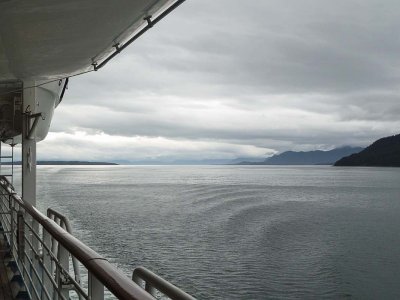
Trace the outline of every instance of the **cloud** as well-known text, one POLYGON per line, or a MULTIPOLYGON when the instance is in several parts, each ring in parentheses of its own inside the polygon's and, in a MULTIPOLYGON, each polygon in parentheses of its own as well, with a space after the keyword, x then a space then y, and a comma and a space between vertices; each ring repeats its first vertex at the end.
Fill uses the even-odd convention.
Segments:
POLYGON ((112 135, 102 133, 88 134, 84 132, 77 131, 73 133, 50 133, 45 143, 40 144, 38 151, 41 157, 45 157, 52 160, 83 160, 112 161, 122 159, 131 161, 154 160, 174 161, 182 158, 195 160, 208 159, 217 159, 223 157, 229 159, 233 159, 237 157, 256 157, 269 156, 274 153, 274 150, 250 145, 239 145, 220 142, 208 141, 175 140, 162 137, 155 137, 137 136, 131 137, 112 135))
MULTIPOLYGON (((95 155, 117 153, 123 158, 129 154, 118 152, 117 146, 99 147, 93 137, 107 136, 111 140, 113 136, 135 142, 126 144, 137 149, 140 143, 154 147, 153 155, 172 155, 167 143, 155 145, 150 142, 161 138, 174 144, 176 156, 186 157, 197 151, 186 151, 187 144, 204 143, 213 147, 204 152, 213 157, 252 154, 248 147, 276 150, 330 148, 347 144, 366 145, 377 138, 398 132, 400 61, 400 41, 396 36, 400 23, 398 2, 389 0, 384 2, 375 0, 303 1, 287 1, 269 0, 239 1, 234 5, 229 1, 194 0, 186 2, 176 11, 156 26, 100 71, 72 79, 64 101, 57 109, 51 131, 60 137, 66 135, 66 142, 58 139, 60 155, 71 155, 66 149, 74 140, 67 138, 85 132, 87 140, 86 151, 95 155), (231 151, 213 146, 222 144, 232 147, 231 151)), ((56 147, 50 138, 42 144, 56 147)), ((43 146, 50 153, 50 146, 43 146)))

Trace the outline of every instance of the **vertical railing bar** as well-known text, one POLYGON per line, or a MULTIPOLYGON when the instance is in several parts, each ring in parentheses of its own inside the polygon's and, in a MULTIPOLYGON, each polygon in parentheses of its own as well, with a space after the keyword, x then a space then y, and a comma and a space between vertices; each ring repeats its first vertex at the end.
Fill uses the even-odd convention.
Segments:
POLYGON ((11 196, 9 196, 9 205, 11 220, 11 225, 10 223, 11 231, 10 238, 11 254, 13 254, 13 250, 12 250, 14 243, 14 232, 15 228, 14 219, 14 213, 12 207, 13 209, 14 202, 12 200, 11 196))
POLYGON ((43 270, 47 276, 50 280, 53 286, 53 287, 57 287, 57 284, 53 278, 52 274, 50 273, 46 267, 43 267, 43 270))
POLYGON ((33 271, 33 274, 36 276, 38 276, 37 272, 36 274, 36 269, 32 266, 34 266, 32 261, 29 256, 26 252, 25 250, 24 253, 24 254, 27 259, 28 263, 23 265, 29 265, 30 269, 29 276, 29 281, 31 285, 32 288, 35 288, 35 284, 34 279, 31 272, 33 271))
MULTIPOLYGON (((51 251, 45 243, 39 237, 35 231, 32 231, 32 229, 28 223, 27 226, 38 239, 41 244, 47 251, 48 252, 51 259, 51 260, 55 262, 57 266, 62 268, 61 264, 60 263, 56 257, 49 251, 51 251)), ((71 280, 72 284, 83 292, 85 291, 80 287, 79 282, 78 282, 67 272, 65 275, 71 280)), ((34 252, 35 255, 39 255, 38 254, 32 247, 33 247, 29 240, 25 236, 25 239, 28 243, 30 247, 34 252)), ((47 269, 46 267, 46 271, 48 271, 47 269)))
MULTIPOLYGON (((30 248, 33 252, 36 257, 40 257, 38 253, 37 253, 33 247, 34 246, 30 243, 29 239, 25 239, 27 242, 30 248)), ((42 260, 41 259, 37 259, 39 263, 43 266, 43 268, 49 276, 51 276, 50 272, 48 270, 43 264, 42 260)), ((33 263, 32 260, 28 257, 28 261, 32 267, 33 263)), ((38 279, 40 279, 40 275, 37 273, 35 269, 34 269, 36 273, 37 274, 35 274, 38 279)), ((55 285, 56 287, 56 284, 55 285)))
MULTIPOLYGON (((33 283, 32 279, 33 280, 31 276, 29 274, 25 264, 22 265, 22 266, 25 271, 26 272, 27 272, 27 275, 30 283, 32 284, 33 283)), ((63 295, 59 294, 59 297, 60 295, 63 299, 64 300, 68 300, 70 299, 66 299, 63 295)), ((28 254, 25 251, 25 257, 28 257, 29 260, 28 254)), ((32 298, 31 295, 30 298, 32 298)), ((56 285, 57 287, 57 284, 56 285)))
MULTIPOLYGON (((32 250, 36 253, 36 255, 40 256, 40 253, 37 253, 34 248, 35 248, 33 244, 35 242, 38 242, 37 248, 39 248, 39 243, 43 248, 43 242, 39 234, 31 227, 29 223, 25 222, 25 224, 29 230, 31 234, 30 237, 32 239, 32 243, 30 243, 31 249, 32 250), (35 238, 35 241, 34 240, 35 238)), ((29 238, 28 240, 25 234, 25 240, 29 242, 29 238)))
MULTIPOLYGON (((50 208, 47 211, 47 215, 50 219, 55 220, 56 218, 59 219, 60 227, 67 231, 68 233, 72 234, 72 228, 70 224, 68 219, 64 216, 50 208)), ((72 256, 71 255, 72 261, 72 267, 73 265, 74 274, 76 282, 80 283, 81 281, 80 270, 78 261, 76 257, 72 256)))
MULTIPOLYGON (((34 288, 33 280, 28 271, 27 266, 25 263, 22 263, 22 267, 26 276, 24 275, 23 277, 25 282, 26 277, 28 279, 32 289, 34 290, 37 297, 38 297, 38 294, 35 287, 34 288)), ((30 288, 26 287, 26 291, 28 292, 30 300, 31 298, 32 300, 32 295, 30 291, 30 288)), ((29 255, 25 252, 24 251, 24 256, 26 257, 29 255)))
MULTIPOLYGON (((38 261, 42 267, 48 277, 51 281, 54 288, 57 289, 58 285, 57 284, 52 277, 52 276, 48 270, 40 259, 38 259, 38 261)), ((39 281, 42 288, 45 287, 41 281, 40 276, 34 267, 34 264, 27 254, 26 256, 30 265, 34 271, 36 277, 39 281)), ((40 256, 35 250, 32 244, 29 239, 25 236, 24 238, 27 243, 28 244, 30 249, 33 253, 35 257, 40 257, 40 256)), ((50 254, 50 253, 48 248, 42 241, 38 236, 35 231, 33 231, 29 224, 26 223, 27 226, 34 235, 38 240, 46 249, 49 253, 50 254)), ((55 257, 54 256, 53 258, 51 254, 50 257, 51 259, 55 261, 56 264, 59 268, 59 264, 55 257)), ((46 288, 45 288, 48 299, 51 299, 51 297, 48 293, 46 288)), ((32 283, 33 277, 30 281, 32 285, 32 283)))
MULTIPOLYGON (((69 297, 69 290, 65 289, 62 284, 62 279, 65 274, 69 275, 69 253, 67 249, 60 243, 58 243, 58 251, 57 256, 59 264, 60 264, 59 269, 58 276, 58 280, 61 284, 61 286, 59 286, 60 290, 64 295, 69 297)), ((65 276, 64 279, 66 279, 65 276)))
POLYGON ((150 294, 153 296, 155 296, 156 290, 151 284, 150 282, 145 281, 145 290, 150 294))
POLYGON ((14 137, 12 143, 14 144, 11 146, 12 150, 11 161, 11 173, 12 175, 11 180, 11 184, 13 184, 14 178, 14 145, 15 147, 14 141, 14 137))
POLYGON ((104 286, 89 270, 88 273, 88 291, 90 299, 100 300, 104 300, 104 286))
MULTIPOLYGON (((56 286, 57 288, 55 289, 58 295, 59 296, 64 300, 70 300, 65 298, 65 297, 58 288, 59 288, 59 287, 58 283, 56 286)), ((61 268, 57 266, 57 269, 61 268)))
MULTIPOLYGON (((42 248, 42 280, 46 285, 46 281, 50 281, 50 283, 53 279, 52 272, 49 272, 47 267, 51 267, 51 255, 47 247, 47 244, 50 243, 51 238, 49 233, 42 226, 42 235, 43 239, 42 248)), ((53 287, 51 291, 51 292, 54 297, 54 293, 55 281, 52 287, 53 287)))
POLYGON ((177 299, 194 300, 196 299, 183 291, 151 271, 143 267, 138 267, 133 271, 132 278, 133 281, 140 285, 140 279, 145 283, 144 289, 155 297, 157 291, 163 295, 168 297, 170 299, 177 299))
POLYGON ((54 279, 53 276, 47 268, 48 267, 44 267, 46 266, 40 261, 40 263, 42 263, 43 269, 45 272, 48 278, 48 280, 49 278, 54 288, 57 288, 58 287, 57 283, 54 279))

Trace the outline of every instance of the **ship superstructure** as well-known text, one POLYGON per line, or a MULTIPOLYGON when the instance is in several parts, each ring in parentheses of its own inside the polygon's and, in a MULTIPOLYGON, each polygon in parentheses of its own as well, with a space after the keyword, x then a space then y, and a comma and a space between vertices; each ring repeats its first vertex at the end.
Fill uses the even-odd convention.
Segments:
POLYGON ((54 111, 64 97, 70 77, 98 70, 182 3, 185 0, 118 0, 114 1, 98 0, 69 1, 51 0, 0 0, 0 141, 13 147, 17 144, 22 144, 22 196, 16 194, 10 178, 12 174, 3 174, 0 178, 0 232, 3 236, 0 240, 1 253, 0 278, 4 299, 105 299, 105 294, 112 294, 119 299, 150 299, 162 295, 172 299, 195 299, 145 268, 139 267, 133 271, 132 278, 128 278, 102 257, 72 235, 68 219, 56 211, 49 209, 46 216, 36 209, 36 144, 47 137, 54 111))

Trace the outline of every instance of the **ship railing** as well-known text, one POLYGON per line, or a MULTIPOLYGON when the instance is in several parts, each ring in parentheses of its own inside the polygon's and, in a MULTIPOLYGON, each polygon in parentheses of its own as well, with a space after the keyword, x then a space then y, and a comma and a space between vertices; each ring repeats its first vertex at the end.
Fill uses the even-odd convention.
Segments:
POLYGON ((48 216, 44 215, 36 208, 19 197, 6 177, 0 175, 0 221, 3 233, 9 248, 9 264, 14 270, 14 276, 13 281, 21 282, 21 291, 27 294, 29 299, 64 300, 76 299, 101 300, 105 299, 148 300, 157 298, 161 296, 176 300, 193 300, 194 298, 152 272, 142 267, 136 268, 133 273, 132 280, 114 266, 110 262, 83 243, 71 234, 71 226, 67 218, 61 214, 51 209, 47 210, 48 216))
POLYGON ((194 300, 194 298, 161 277, 144 267, 138 267, 133 271, 132 280, 139 285, 144 286, 145 290, 154 296, 161 294, 166 296, 171 299, 178 300, 194 300))
MULTIPOLYGON (((72 227, 70 223, 68 218, 60 213, 48 207, 47 212, 47 217, 54 221, 54 222, 69 233, 72 234, 72 227)), ((81 279, 79 263, 77 259, 77 258, 72 256, 71 258, 72 262, 74 277, 75 281, 79 284, 81 284, 81 279)), ((50 243, 52 248, 51 249, 52 252, 55 257, 57 257, 59 248, 58 242, 54 237, 50 237, 51 239, 50 243)), ((52 269, 56 268, 56 264, 53 260, 52 265, 52 269)), ((79 293, 79 299, 82 300, 83 298, 79 293)))

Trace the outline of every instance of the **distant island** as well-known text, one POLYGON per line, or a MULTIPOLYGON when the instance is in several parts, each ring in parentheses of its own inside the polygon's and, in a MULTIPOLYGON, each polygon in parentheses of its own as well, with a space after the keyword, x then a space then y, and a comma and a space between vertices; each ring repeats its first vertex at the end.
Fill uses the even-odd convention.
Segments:
POLYGON ((39 161, 38 160, 37 165, 118 165, 117 163, 105 162, 100 162, 82 161, 39 161))
MULTIPOLYGON (((37 161, 37 165, 118 165, 117 163, 103 162, 80 161, 37 161)), ((17 161, 13 163, 15 164, 13 165, 21 165, 21 161, 17 161)), ((4 162, 1 164, 6 165, 11 165, 11 162, 4 162)))
POLYGON ((302 151, 298 152, 292 151, 288 151, 278 154, 266 159, 262 162, 251 162, 245 161, 238 163, 241 165, 333 165, 336 161, 345 156, 362 151, 364 149, 360 147, 354 147, 347 146, 343 147, 337 148, 327 151, 318 150, 312 151, 302 151))
POLYGON ((376 141, 359 153, 350 155, 342 158, 333 165, 338 166, 370 166, 393 167, 400 167, 400 134, 396 135, 382 138, 376 141))

